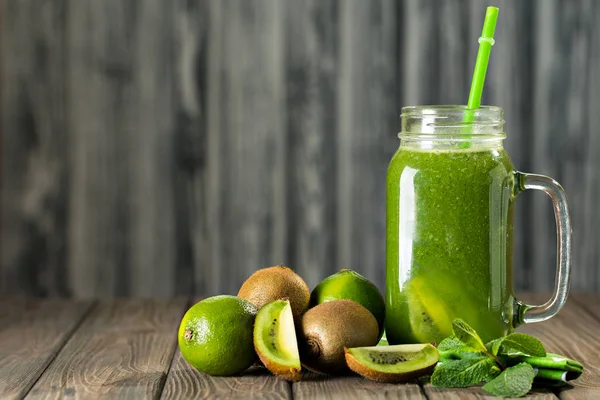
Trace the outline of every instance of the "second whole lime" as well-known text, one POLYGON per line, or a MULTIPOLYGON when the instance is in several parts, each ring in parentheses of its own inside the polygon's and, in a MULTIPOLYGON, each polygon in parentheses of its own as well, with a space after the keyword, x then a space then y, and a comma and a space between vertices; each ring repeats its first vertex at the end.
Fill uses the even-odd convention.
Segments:
POLYGON ((311 307, 321 304, 328 301, 345 299, 352 300, 360 304, 370 311, 377 320, 379 327, 379 337, 381 337, 384 331, 385 307, 385 302, 378 288, 370 281, 360 274, 352 270, 347 269, 343 269, 338 272, 326 278, 315 287, 311 294, 310 303, 311 307))

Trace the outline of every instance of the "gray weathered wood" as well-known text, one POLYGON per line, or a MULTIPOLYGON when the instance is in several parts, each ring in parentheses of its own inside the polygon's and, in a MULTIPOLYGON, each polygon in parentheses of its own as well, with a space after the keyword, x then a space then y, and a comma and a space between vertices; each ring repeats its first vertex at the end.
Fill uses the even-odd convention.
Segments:
MULTIPOLYGON (((548 351, 564 355, 579 361, 584 365, 584 374, 571 385, 561 389, 558 396, 563 400, 596 399, 600 397, 600 369, 597 362, 600 358, 600 348, 597 343, 600 330, 600 321, 587 310, 579 304, 575 297, 568 300, 566 306, 553 318, 542 323, 524 325, 518 329, 523 332, 537 336, 545 346, 548 351)), ((548 299, 547 295, 535 295, 523 298, 533 304, 540 304, 548 299)), ((593 299, 596 304, 599 300, 597 294, 593 299)))
POLYGON ((119 294, 168 296, 173 294, 175 256, 174 252, 173 197, 167 189, 171 185, 173 112, 171 89, 173 85, 172 64, 159 61, 172 58, 173 34, 172 3, 159 1, 131 2, 70 1, 65 33, 68 46, 69 89, 68 98, 69 169, 72 173, 69 195, 68 221, 70 280, 74 294, 78 296, 110 295, 119 294))
POLYGON ((206 60, 208 52, 207 39, 209 24, 209 0, 194 1, 178 0, 175 4, 175 46, 173 50, 175 79, 174 98, 176 110, 173 136, 175 164, 172 189, 175 203, 177 207, 175 216, 176 240, 175 290, 179 293, 197 293, 208 294, 217 292, 215 282, 219 274, 219 269, 212 266, 211 238, 215 237, 218 229, 210 227, 209 187, 208 174, 208 133, 206 120, 207 104, 206 60))
POLYGON ((166 301, 144 300, 116 301, 101 304, 87 317, 28 394, 27 398, 60 398, 70 396, 81 398, 97 398, 101 396, 109 398, 157 398, 161 393, 177 343, 177 328, 185 310, 186 301, 179 299, 166 301))
POLYGON ((67 112, 68 48, 65 32, 67 0, 59 0, 40 4, 35 1, 9 1, 0 2, 2 18, 0 38, 1 59, 0 78, 0 131, 2 135, 0 172, 2 176, 0 195, 0 217, 2 224, 0 262, 0 289, 5 292, 42 296, 47 295, 69 296, 67 254, 67 223, 66 216, 71 208, 66 193, 72 172, 67 162, 69 141, 67 126, 67 112))
POLYGON ((237 293, 241 284, 254 270, 281 263, 286 263, 287 226, 286 211, 286 185, 288 164, 286 160, 287 142, 285 131, 284 28, 284 3, 277 0, 256 0, 251 3, 241 0, 210 2, 210 26, 208 34, 207 81, 208 98, 207 107, 209 166, 209 226, 213 239, 211 244, 212 256, 211 264, 202 267, 214 270, 210 293, 237 293))
MULTIPOLYGON (((17 299, 2 299, 0 306, 0 392, 4 398, 56 398, 70 397, 85 398, 236 398, 243 399, 260 398, 287 399, 293 397, 335 399, 389 398, 432 399, 492 399, 481 388, 459 389, 437 389, 428 384, 427 378, 421 379, 424 390, 416 383, 398 385, 377 383, 355 376, 329 377, 306 372, 301 381, 292 385, 271 375, 261 368, 252 368, 236 377, 211 377, 198 372, 188 365, 176 349, 176 328, 185 308, 186 300, 148 300, 103 302, 90 309, 91 302, 49 300, 37 301, 17 299)), ((521 326, 518 330, 538 336, 549 351, 566 355, 583 362, 584 374, 571 385, 551 391, 535 390, 525 397, 535 399, 597 399, 600 395, 600 353, 597 334, 600 329, 599 294, 574 294, 557 316, 542 323, 521 326)), ((524 294, 521 299, 536 305, 546 300, 548 295, 524 294)))
MULTIPOLYGON (((492 395, 483 390, 481 387, 474 387, 462 389, 456 389, 438 388, 434 387, 430 384, 428 379, 422 379, 423 389, 429 400, 460 400, 465 399, 469 400, 480 399, 484 399, 489 400, 498 399, 498 397, 492 395)), ((527 399, 546 400, 558 400, 557 396, 549 390, 545 389, 535 389, 526 396, 527 399)))
POLYGON ((425 400, 426 398, 417 383, 397 384, 387 384, 375 382, 356 376, 342 376, 334 377, 309 373, 305 373, 302 380, 293 384, 293 395, 295 399, 315 399, 315 398, 332 400, 375 399, 381 399, 398 398, 414 400, 425 400))
POLYGON ((594 293, 570 293, 570 299, 572 299, 577 303, 588 311, 593 315, 600 321, 600 299, 598 295, 594 293))
MULTIPOLYGON (((597 236, 600 213, 594 204, 598 204, 598 158, 596 154, 599 143, 597 131, 600 81, 597 76, 600 63, 600 34, 594 25, 600 15, 600 4, 593 1, 578 1, 575 5, 570 1, 553 0, 546 2, 538 2, 536 10, 536 56, 534 60, 534 121, 529 155, 533 156, 532 172, 550 175, 562 183, 568 194, 574 229, 573 255, 574 267, 573 288, 577 289, 598 290, 598 280, 597 266, 598 258, 598 247, 591 238, 597 236)), ((553 283, 555 257, 553 252, 555 231, 549 200, 543 194, 537 194, 532 211, 532 232, 535 238, 532 262, 534 275, 531 290, 549 289, 553 283)))
POLYGON ((336 120, 338 81, 338 73, 341 66, 339 55, 339 0, 311 0, 299 2, 289 2, 286 8, 286 51, 287 133, 289 137, 289 180, 288 184, 289 200, 289 258, 291 265, 306 281, 309 287, 313 287, 327 275, 344 267, 336 264, 335 249, 335 186, 336 178, 335 163, 336 155, 332 150, 336 145, 336 120))
POLYGON ((374 281, 383 289, 385 270, 385 243, 383 239, 385 230, 385 178, 388 164, 399 143, 396 137, 398 118, 396 79, 396 37, 398 25, 398 3, 394 1, 366 2, 358 0, 340 1, 340 61, 339 76, 337 142, 334 150, 336 158, 337 180, 336 214, 337 234, 336 263, 338 267, 354 269, 374 281))
POLYGON ((2 299, 0 303, 0 399, 15 399, 23 397, 53 360, 93 304, 88 301, 81 301, 77 302, 60 300, 48 300, 2 299))
MULTIPOLYGON (((584 31, 579 34, 587 36, 586 43, 587 53, 583 54, 586 65, 586 96, 583 100, 586 111, 584 126, 580 128, 578 133, 583 143, 579 143, 579 138, 575 139, 579 152, 584 153, 583 160, 577 156, 569 158, 572 166, 578 168, 582 175, 571 174, 564 183, 565 187, 570 197, 570 205, 577 217, 575 221, 574 274, 574 289, 600 292, 600 274, 597 267, 600 263, 600 251, 594 238, 600 237, 600 210, 597 206, 600 195, 600 178, 598 174, 600 170, 600 158, 597 153, 600 148, 600 136, 597 129, 600 125, 599 100, 596 94, 600 92, 600 34, 597 29, 590 29, 588 20, 584 31), (575 185, 579 185, 579 190, 583 192, 580 198, 569 194, 575 185)), ((594 1, 591 20, 597 21, 600 16, 600 4, 594 1)), ((577 64, 572 64, 575 69, 577 64)))
MULTIPOLYGON (((529 153, 532 161, 531 166, 531 172, 548 175, 558 179, 557 172, 560 168, 549 152, 550 147, 555 149, 563 147, 553 143, 551 126, 559 120, 563 120, 564 116, 559 108, 553 109, 551 104, 561 101, 555 96, 563 96, 552 92, 552 83, 556 77, 559 66, 551 61, 560 57, 560 53, 556 50, 558 33, 556 21, 560 12, 557 1, 551 0, 550 4, 538 9, 534 20, 538 39, 536 44, 537 56, 533 61, 535 66, 534 87, 532 94, 534 124, 532 128, 531 146, 529 153)), ((531 290, 548 290, 552 284, 552 280, 554 268, 554 259, 552 253, 555 235, 550 212, 551 208, 549 199, 542 193, 535 193, 530 195, 532 197, 531 232, 538 239, 532 249, 532 256, 531 260, 534 279, 531 286, 531 290)))
MULTIPOLYGON (((466 102, 485 6, 482 1, 341 0, 192 0, 124 2, 116 0, 2 0, 0 34, 0 287, 3 292, 42 296, 112 297, 236 293, 242 281, 256 269, 279 263, 289 263, 312 285, 341 267, 357 269, 383 289, 385 272, 385 178, 387 163, 398 146, 399 112, 403 105, 466 102)), ((573 220, 573 288, 580 290, 599 291, 600 186, 600 136, 594 132, 600 124, 600 34, 593 24, 600 16, 600 4, 592 0, 499 0, 500 14, 483 102, 502 106, 506 112, 507 148, 517 169, 553 176, 567 189, 573 220)), ((547 290, 553 286, 555 255, 554 222, 549 201, 543 193, 520 194, 515 206, 515 286, 520 289, 547 290)))
POLYGON ((175 357, 167 378, 162 395, 163 399, 270 399, 291 399, 291 385, 286 381, 275 377, 265 369, 254 367, 244 372, 240 376, 230 377, 213 377, 197 371, 184 360, 180 352, 176 351, 175 357))

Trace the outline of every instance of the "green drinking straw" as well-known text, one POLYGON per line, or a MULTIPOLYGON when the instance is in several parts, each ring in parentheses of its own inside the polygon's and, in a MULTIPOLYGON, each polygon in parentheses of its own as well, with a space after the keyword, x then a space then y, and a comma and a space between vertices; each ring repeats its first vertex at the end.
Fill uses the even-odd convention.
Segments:
MULTIPOLYGON (((468 110, 474 110, 480 107, 482 93, 484 85, 491 49, 494 43, 493 38, 499 10, 497 7, 488 6, 487 8, 481 36, 479 39, 479 48, 476 60, 469 96, 467 107, 468 110)), ((471 112, 466 112, 463 122, 472 122, 474 119, 474 114, 471 112)), ((467 149, 472 144, 467 140, 461 142, 460 146, 467 149)), ((469 129, 465 136, 466 140, 470 137, 470 133, 473 129, 469 129)))

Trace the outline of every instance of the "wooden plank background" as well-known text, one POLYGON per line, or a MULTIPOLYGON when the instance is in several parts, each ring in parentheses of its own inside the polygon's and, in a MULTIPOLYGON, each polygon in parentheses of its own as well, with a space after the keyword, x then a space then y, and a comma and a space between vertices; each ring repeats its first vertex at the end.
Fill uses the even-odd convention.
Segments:
MULTIPOLYGON (((387 163, 398 145, 399 113, 402 105, 465 103, 486 3, 479 0, 304 0, 155 0, 133 1, 109 0, 5 0, 1 1, 0 150, 0 287, 2 292, 41 296, 111 297, 236 293, 241 282, 255 269, 278 263, 287 263, 303 275, 311 286, 339 268, 353 268, 384 287, 385 177, 387 163)), ((574 228, 574 289, 599 291, 600 233, 600 133, 600 31, 594 27, 600 19, 600 2, 589 0, 494 0, 501 9, 484 101, 506 109, 507 148, 519 170, 551 175, 563 184, 569 196, 574 228)), ((518 289, 547 290, 553 285, 555 254, 554 223, 549 200, 543 194, 525 194, 518 198, 515 241, 515 281, 518 289)))

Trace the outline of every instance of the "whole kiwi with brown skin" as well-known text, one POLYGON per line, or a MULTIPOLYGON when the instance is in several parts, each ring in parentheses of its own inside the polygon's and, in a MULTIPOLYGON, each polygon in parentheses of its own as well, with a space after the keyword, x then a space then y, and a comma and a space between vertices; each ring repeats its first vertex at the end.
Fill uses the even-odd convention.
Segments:
POLYGON ((363 306, 351 300, 336 300, 323 303, 307 311, 302 317, 298 341, 299 343, 301 362, 308 369, 318 373, 329 374, 340 374, 348 371, 345 359, 344 348, 371 346, 377 345, 379 330, 378 323, 374 316, 363 306))
POLYGON ((291 306, 294 318, 297 322, 303 314, 309 308, 310 294, 307 284, 301 277, 288 267, 279 265, 261 269, 252 274, 242 285, 237 295, 253 304, 259 309, 268 303, 281 299, 288 299, 291 306))

